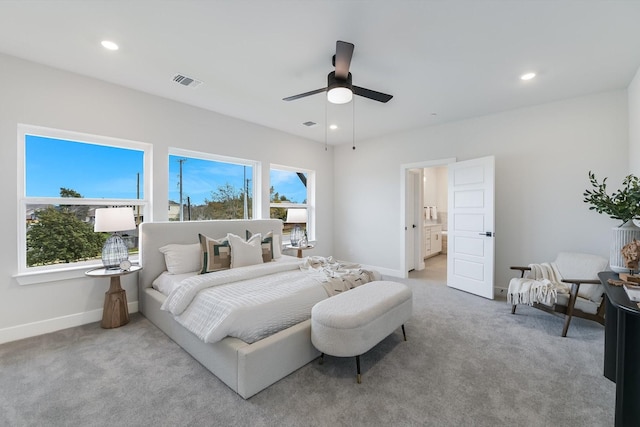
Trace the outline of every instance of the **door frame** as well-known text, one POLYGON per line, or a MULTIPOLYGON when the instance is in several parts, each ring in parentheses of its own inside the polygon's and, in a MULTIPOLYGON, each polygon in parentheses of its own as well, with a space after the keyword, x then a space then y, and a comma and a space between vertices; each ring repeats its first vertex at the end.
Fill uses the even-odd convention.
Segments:
POLYGON ((420 231, 419 222, 421 217, 420 212, 423 198, 420 193, 421 187, 421 180, 423 176, 420 169, 407 169, 405 188, 407 191, 405 201, 406 206, 405 213, 405 239, 406 267, 408 271, 415 270, 422 270, 424 267, 424 262, 421 258, 421 251, 422 241, 419 231, 420 231), (412 207, 412 213, 408 210, 412 207), (409 228, 411 223, 412 229, 409 228), (413 239, 410 238, 412 234, 413 239))
POLYGON ((402 278, 408 278, 406 244, 405 224, 406 218, 406 179, 410 169, 437 167, 440 166, 447 166, 451 163, 455 163, 457 158, 453 157, 451 158, 445 158, 437 160, 427 160, 413 163, 401 164, 400 173, 400 182, 401 186, 400 193, 400 222, 399 226, 400 234, 400 262, 402 278))

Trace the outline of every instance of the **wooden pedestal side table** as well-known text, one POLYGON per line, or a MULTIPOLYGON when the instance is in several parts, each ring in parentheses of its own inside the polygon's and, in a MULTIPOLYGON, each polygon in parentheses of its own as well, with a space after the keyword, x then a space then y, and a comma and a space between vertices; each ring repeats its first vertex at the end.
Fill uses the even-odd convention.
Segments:
POLYGON ((303 247, 301 246, 297 246, 287 245, 285 248, 285 249, 290 250, 297 250, 297 256, 298 258, 302 258, 302 254, 303 250, 313 249, 314 247, 315 246, 311 244, 303 247))
POLYGON ((128 307, 126 295, 126 291, 121 287, 120 276, 135 273, 143 268, 137 265, 132 265, 129 270, 112 269, 108 269, 101 267, 86 271, 85 274, 90 277, 99 277, 110 278, 110 288, 105 294, 103 313, 101 327, 107 329, 119 327, 128 323, 129 319, 128 307))

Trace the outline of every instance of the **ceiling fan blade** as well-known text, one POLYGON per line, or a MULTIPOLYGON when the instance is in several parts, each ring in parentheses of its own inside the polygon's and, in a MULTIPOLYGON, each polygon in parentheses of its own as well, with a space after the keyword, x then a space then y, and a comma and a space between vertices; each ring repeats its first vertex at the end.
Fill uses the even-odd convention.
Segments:
POLYGON ((335 76, 340 79, 345 80, 347 79, 354 48, 354 44, 342 41, 337 41, 336 45, 335 66, 335 76))
POLYGON ((284 98, 282 99, 285 101, 290 101, 295 100, 312 95, 323 92, 327 92, 327 88, 320 88, 322 89, 318 89, 304 93, 284 98))
POLYGON ((386 94, 368 89, 353 85, 352 89, 355 94, 361 96, 380 102, 385 103, 392 99, 393 97, 392 95, 386 94))

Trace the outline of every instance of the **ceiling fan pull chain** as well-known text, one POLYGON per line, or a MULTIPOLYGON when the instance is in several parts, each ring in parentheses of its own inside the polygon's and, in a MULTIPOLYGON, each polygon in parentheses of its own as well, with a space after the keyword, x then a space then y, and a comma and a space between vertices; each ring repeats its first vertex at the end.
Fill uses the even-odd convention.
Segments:
POLYGON ((327 127, 328 129, 328 123, 327 102, 324 102, 325 108, 325 123, 324 127, 325 139, 325 151, 328 151, 328 146, 327 148, 328 141, 327 143, 328 136, 328 132, 327 127))
POLYGON ((356 149, 355 144, 355 96, 352 100, 352 149, 354 150, 356 149))

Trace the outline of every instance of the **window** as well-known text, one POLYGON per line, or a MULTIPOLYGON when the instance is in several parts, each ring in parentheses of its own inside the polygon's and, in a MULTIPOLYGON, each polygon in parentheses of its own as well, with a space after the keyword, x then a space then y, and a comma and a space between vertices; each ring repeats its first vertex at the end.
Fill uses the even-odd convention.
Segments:
MULTIPOLYGON (((25 125, 18 125, 18 141, 20 154, 18 187, 19 273, 47 271, 98 263, 101 257, 102 246, 109 234, 93 232, 96 208, 111 206, 132 206, 137 224, 143 221, 149 203, 147 198, 149 183, 150 145, 131 141, 25 125)), ((137 254, 137 230, 123 230, 123 237, 133 257, 137 254)))
POLYGON ((284 235, 289 234, 295 225, 299 225, 307 234, 309 240, 315 240, 315 172, 286 166, 271 165, 270 174, 270 217, 283 219, 284 225, 284 235))
POLYGON ((176 149, 171 149, 169 157, 169 220, 180 221, 222 219, 241 219, 258 218, 260 204, 254 191, 256 180, 258 173, 259 166, 257 162, 246 160, 176 149))

